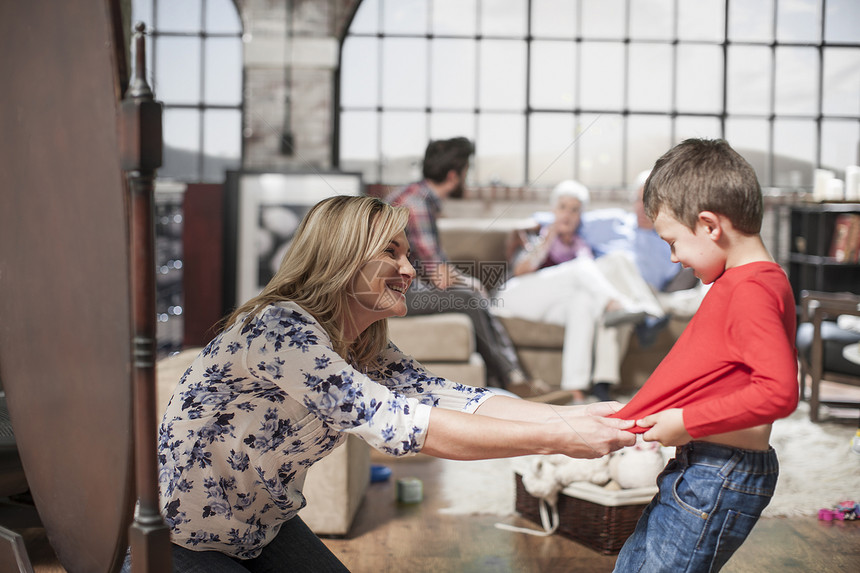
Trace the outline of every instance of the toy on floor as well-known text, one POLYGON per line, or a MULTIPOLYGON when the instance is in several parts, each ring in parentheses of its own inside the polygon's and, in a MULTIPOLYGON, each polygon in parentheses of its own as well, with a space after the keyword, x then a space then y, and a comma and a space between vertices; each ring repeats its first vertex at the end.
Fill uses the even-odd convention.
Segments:
POLYGON ((846 500, 838 503, 835 508, 823 508, 818 511, 818 519, 824 521, 852 521, 860 518, 860 504, 852 500, 846 500))
POLYGON ((654 485, 658 475, 664 467, 664 461, 659 443, 655 442, 646 442, 639 439, 635 445, 614 452, 609 459, 609 471, 611 479, 622 489, 630 489, 646 487, 654 485))
POLYGON ((521 472, 524 487, 532 495, 555 503, 560 490, 573 482, 588 482, 614 490, 647 487, 655 485, 656 479, 665 464, 661 448, 657 442, 646 442, 640 438, 634 446, 624 448, 609 455, 594 459, 575 459, 560 454, 543 456, 533 456, 528 458, 528 464, 521 472))

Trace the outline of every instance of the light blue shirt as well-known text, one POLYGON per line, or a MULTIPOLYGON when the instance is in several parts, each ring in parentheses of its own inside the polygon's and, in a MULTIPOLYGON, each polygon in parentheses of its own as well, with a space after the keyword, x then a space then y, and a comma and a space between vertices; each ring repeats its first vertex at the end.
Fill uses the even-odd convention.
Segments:
POLYGON ((641 275, 646 282, 657 290, 662 290, 681 269, 680 263, 672 263, 670 248, 653 229, 642 229, 638 227, 636 214, 620 208, 606 208, 583 212, 580 232, 591 247, 596 259, 611 252, 621 251, 631 255, 641 275))

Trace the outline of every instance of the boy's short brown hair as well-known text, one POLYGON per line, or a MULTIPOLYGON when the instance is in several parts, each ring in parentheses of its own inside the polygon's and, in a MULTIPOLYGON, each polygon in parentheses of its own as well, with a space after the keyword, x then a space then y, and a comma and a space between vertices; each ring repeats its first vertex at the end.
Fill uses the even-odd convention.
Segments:
POLYGON ((736 229, 747 234, 760 233, 763 214, 763 200, 760 186, 754 168, 724 140, 687 139, 677 145, 658 159, 645 184, 643 199, 646 214, 653 220, 661 209, 665 208, 680 222, 692 230, 695 226, 699 212, 710 211, 727 217, 736 229))

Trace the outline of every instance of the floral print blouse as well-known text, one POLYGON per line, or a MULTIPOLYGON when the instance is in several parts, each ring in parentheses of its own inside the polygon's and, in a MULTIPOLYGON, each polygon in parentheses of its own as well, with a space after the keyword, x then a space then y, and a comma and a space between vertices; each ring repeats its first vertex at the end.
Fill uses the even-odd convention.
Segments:
POLYGON ((425 441, 431 407, 438 406, 472 413, 491 394, 484 389, 462 385, 431 375, 392 344, 381 354, 375 372, 361 373, 333 350, 330 338, 315 319, 294 302, 283 302, 263 308, 246 326, 241 319, 210 342, 182 376, 166 410, 158 435, 159 480, 162 510, 174 543, 196 550, 215 550, 244 559, 255 557, 277 533, 281 524, 294 516, 305 504, 302 489, 308 467, 340 445, 351 432, 378 450, 398 457, 419 452, 425 441))

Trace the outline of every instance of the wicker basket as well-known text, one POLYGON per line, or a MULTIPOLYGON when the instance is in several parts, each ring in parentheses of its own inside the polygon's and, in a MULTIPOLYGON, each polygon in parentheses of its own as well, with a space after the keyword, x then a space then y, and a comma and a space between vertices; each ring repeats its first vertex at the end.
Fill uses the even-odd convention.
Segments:
MULTIPOLYGON (((572 496, 568 487, 559 494, 557 505, 559 520, 558 533, 583 544, 605 555, 617 554, 634 530, 639 518, 656 490, 645 492, 646 502, 639 496, 635 503, 624 505, 606 505, 572 496)), ((539 499, 529 494, 523 485, 521 475, 516 472, 516 500, 515 509, 524 517, 540 525, 539 499)))

